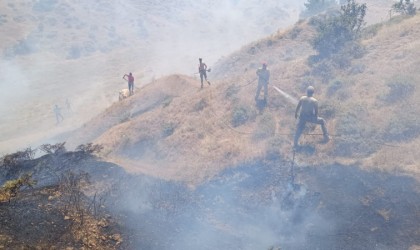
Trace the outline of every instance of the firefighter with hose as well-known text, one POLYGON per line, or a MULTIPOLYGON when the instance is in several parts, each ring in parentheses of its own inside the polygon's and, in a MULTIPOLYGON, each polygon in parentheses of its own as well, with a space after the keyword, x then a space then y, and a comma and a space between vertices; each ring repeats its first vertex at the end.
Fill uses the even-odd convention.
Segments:
POLYGON ((264 62, 262 65, 262 68, 257 69, 256 74, 258 77, 258 85, 255 98, 255 101, 258 102, 258 99, 261 89, 264 88, 264 103, 267 103, 268 87, 270 76, 270 72, 267 68, 267 63, 264 62))
POLYGON ((295 113, 295 119, 299 118, 294 139, 294 148, 298 148, 298 141, 304 129, 307 122, 321 125, 325 143, 329 141, 329 138, 326 126, 326 123, 324 119, 318 116, 318 100, 313 97, 314 91, 314 87, 310 85, 307 89, 307 95, 301 97, 296 108, 295 113), (298 115, 300 109, 300 115, 298 115))

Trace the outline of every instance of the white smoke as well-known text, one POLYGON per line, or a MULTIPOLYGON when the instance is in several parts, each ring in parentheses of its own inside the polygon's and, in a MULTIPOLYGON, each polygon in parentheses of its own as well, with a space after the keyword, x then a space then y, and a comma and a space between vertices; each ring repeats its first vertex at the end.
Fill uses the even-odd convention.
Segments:
MULTIPOLYGON (((0 112, 2 124, 10 129, 1 131, 0 138, 17 139, 16 135, 22 136, 47 131, 57 131, 52 110, 54 103, 63 107, 66 99, 72 101, 73 117, 65 117, 65 122, 58 128, 64 131, 64 127, 74 128, 104 109, 118 99, 117 92, 127 84, 121 78, 124 73, 133 72, 136 79, 135 86, 141 87, 152 79, 171 73, 180 73, 191 75, 197 71, 198 58, 202 57, 210 68, 220 57, 225 56, 246 44, 270 34, 280 28, 288 26, 296 22, 304 1, 265 1, 255 0, 245 1, 203 0, 151 1, 147 0, 85 1, 70 0, 49 2, 40 0, 35 2, 19 1, 13 4, 0 3, 5 21, 0 27, 0 33, 6 42, 0 46, 1 81, 0 85, 2 98, 0 112), (19 28, 14 38, 9 31, 19 28), (24 132, 19 127, 25 127, 24 132)), ((0 152, 16 150, 12 143, 3 146, 0 140, 0 152)))

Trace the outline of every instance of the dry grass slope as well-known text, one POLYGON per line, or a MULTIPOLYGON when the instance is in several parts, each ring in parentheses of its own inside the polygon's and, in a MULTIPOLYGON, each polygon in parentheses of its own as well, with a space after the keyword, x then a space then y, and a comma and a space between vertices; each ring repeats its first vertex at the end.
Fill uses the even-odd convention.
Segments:
MULTIPOLYGON (((212 85, 199 90, 199 79, 177 75, 166 77, 146 86, 128 99, 116 104, 84 126, 79 135, 105 146, 105 156, 125 166, 131 170, 194 184, 204 181, 225 168, 257 158, 280 158, 288 160, 291 156, 291 139, 294 132, 294 105, 270 88, 268 106, 262 110, 255 105, 254 96, 256 87, 255 70, 263 60, 268 63, 272 76, 271 83, 297 98, 304 93, 304 89, 310 84, 316 86, 316 96, 321 102, 321 115, 326 117, 333 140, 327 144, 319 144, 318 136, 303 136, 301 140, 310 150, 306 153, 297 155, 296 161, 304 165, 330 164, 337 162, 345 164, 361 164, 367 168, 419 175, 419 160, 415 152, 420 142, 418 121, 414 118, 419 113, 417 95, 419 58, 420 16, 398 21, 394 20, 374 27, 376 31, 362 41, 367 53, 362 58, 353 60, 350 69, 333 71, 330 81, 323 81, 312 74, 307 62, 308 56, 315 53, 308 42, 313 35, 313 29, 304 21, 292 28, 251 44, 219 62, 217 67, 209 75, 212 85), (235 115, 242 116, 239 125, 233 122, 235 115)), ((311 133, 320 133, 320 128, 316 127, 311 133)))

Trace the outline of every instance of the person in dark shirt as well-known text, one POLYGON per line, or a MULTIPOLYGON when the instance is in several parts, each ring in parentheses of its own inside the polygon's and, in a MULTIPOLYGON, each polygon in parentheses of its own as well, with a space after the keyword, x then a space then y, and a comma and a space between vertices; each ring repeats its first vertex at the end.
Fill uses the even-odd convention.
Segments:
POLYGON ((203 80, 205 79, 210 86, 210 82, 207 79, 207 74, 205 73, 209 70, 207 70, 207 66, 202 60, 202 58, 199 58, 199 63, 198 68, 200 76, 201 82, 201 88, 203 88, 203 80))

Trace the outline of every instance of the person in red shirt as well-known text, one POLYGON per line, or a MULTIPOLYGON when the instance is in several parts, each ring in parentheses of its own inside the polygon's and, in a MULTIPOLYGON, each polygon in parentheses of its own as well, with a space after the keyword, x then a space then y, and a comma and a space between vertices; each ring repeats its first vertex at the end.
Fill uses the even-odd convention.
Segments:
POLYGON ((128 87, 130 95, 132 95, 134 92, 134 78, 131 72, 127 75, 126 73, 123 77, 127 82, 128 80, 128 87))

